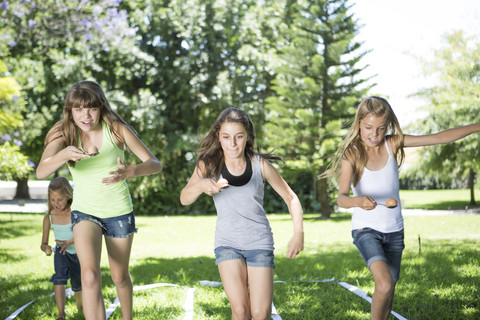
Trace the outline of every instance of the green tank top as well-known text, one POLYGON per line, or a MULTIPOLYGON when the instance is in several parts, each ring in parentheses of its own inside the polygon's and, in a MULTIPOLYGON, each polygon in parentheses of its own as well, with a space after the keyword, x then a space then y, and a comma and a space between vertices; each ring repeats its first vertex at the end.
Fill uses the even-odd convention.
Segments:
MULTIPOLYGON (((112 134, 107 124, 102 121, 103 141, 98 155, 90 158, 85 158, 77 162, 74 167, 68 166, 72 175, 74 185, 73 202, 71 206, 72 211, 77 211, 101 218, 109 218, 127 214, 133 211, 133 207, 131 198, 127 184, 125 180, 110 185, 106 185, 101 182, 103 178, 111 176, 110 172, 118 169, 117 157, 124 161, 124 151, 118 148, 114 141, 112 134)), ((80 136, 78 147, 82 146, 80 136)))

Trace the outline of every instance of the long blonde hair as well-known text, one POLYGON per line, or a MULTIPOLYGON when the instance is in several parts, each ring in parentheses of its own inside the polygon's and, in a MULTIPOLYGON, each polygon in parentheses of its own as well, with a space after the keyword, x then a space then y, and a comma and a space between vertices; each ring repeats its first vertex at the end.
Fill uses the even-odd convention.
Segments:
POLYGON ((68 206, 70 207, 72 203, 73 199, 73 189, 68 180, 64 177, 57 177, 52 179, 48 186, 48 215, 53 209, 53 208, 50 201, 50 195, 52 191, 55 191, 60 193, 65 196, 68 200, 68 206))
POLYGON ((371 96, 364 99, 359 105, 354 120, 350 129, 335 155, 333 160, 327 171, 320 175, 319 178, 324 178, 332 176, 339 177, 342 160, 347 160, 351 165, 353 169, 353 175, 352 182, 355 187, 363 174, 368 158, 365 146, 360 136, 360 123, 366 116, 371 115, 384 118, 387 133, 394 145, 396 152, 394 156, 397 160, 399 168, 403 162, 405 155, 403 148, 404 144, 404 136, 397 118, 387 100, 381 97, 375 96, 371 96))
MULTIPOLYGON (((74 84, 67 93, 63 110, 62 119, 55 124, 45 137, 45 147, 51 142, 57 139, 63 139, 63 147, 72 146, 77 147, 80 130, 73 121, 72 109, 80 107, 89 108, 99 108, 101 119, 108 125, 110 130, 120 141, 125 142, 122 136, 117 131, 113 125, 114 120, 120 122, 128 127, 124 120, 112 109, 100 85, 93 81, 81 81, 74 84)), ((75 165, 75 161, 68 161, 69 165, 73 167, 75 165)))

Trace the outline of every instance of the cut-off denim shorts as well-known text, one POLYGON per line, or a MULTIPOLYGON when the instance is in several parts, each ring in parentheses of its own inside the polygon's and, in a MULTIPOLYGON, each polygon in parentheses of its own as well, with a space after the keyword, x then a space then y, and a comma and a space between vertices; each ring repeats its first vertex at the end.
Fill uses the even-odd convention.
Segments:
POLYGON ((61 248, 57 247, 54 254, 54 262, 55 274, 51 277, 50 282, 53 282, 54 285, 66 285, 70 278, 71 287, 73 291, 82 291, 81 280, 81 273, 80 264, 78 258, 76 254, 71 254, 67 252, 64 254, 60 253, 60 249, 61 248))
POLYGON ((214 249, 216 260, 216 265, 224 261, 230 260, 234 260, 239 259, 244 261, 248 267, 264 267, 275 268, 274 261, 274 255, 273 251, 269 250, 241 250, 230 247, 222 246, 214 249))
POLYGON ((361 229, 352 230, 353 243, 356 245, 368 267, 374 262, 379 261, 384 261, 386 262, 393 279, 396 283, 399 279, 401 260, 403 249, 405 248, 404 241, 404 232, 403 230, 391 233, 383 233, 370 228, 363 228, 361 229))
POLYGON ((97 224, 102 228, 102 232, 106 237, 119 238, 126 238, 134 233, 136 233, 138 229, 135 226, 135 217, 133 211, 127 214, 115 217, 107 218, 100 218, 74 210, 71 213, 72 230, 75 225, 81 221, 86 220, 91 221, 97 224))

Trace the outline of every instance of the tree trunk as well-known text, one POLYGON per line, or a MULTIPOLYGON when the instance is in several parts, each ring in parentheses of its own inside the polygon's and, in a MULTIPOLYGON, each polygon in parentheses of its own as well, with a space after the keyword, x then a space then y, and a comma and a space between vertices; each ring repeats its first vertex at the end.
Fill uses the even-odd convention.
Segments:
POLYGON ((475 172, 471 167, 469 170, 469 179, 470 197, 470 205, 476 205, 475 197, 474 192, 474 188, 475 172))
POLYGON ((320 205, 321 216, 320 219, 329 219, 330 217, 331 211, 330 206, 330 202, 327 190, 327 180, 325 179, 320 179, 318 182, 318 197, 320 205))
POLYGON ((16 193, 14 197, 14 199, 30 199, 29 191, 28 186, 28 177, 24 178, 17 178, 15 179, 17 183, 16 193))

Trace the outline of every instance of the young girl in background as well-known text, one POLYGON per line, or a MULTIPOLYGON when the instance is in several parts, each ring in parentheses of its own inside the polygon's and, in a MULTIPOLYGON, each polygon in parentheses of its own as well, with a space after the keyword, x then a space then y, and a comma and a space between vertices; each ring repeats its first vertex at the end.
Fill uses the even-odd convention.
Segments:
POLYGON ((112 279, 116 287, 118 297, 121 305, 122 319, 133 319, 133 285, 129 270, 129 262, 133 239, 133 235, 136 231, 133 207, 126 179, 131 177, 147 175, 159 172, 161 168, 160 162, 131 130, 125 122, 111 107, 101 87, 93 81, 81 81, 73 85, 67 93, 62 118, 48 133, 45 140, 45 148, 37 170, 37 178, 44 179, 67 163, 75 186, 72 207, 72 219, 74 239, 77 252, 80 261, 84 310, 86 319, 105 319, 106 315, 102 292, 100 265, 103 234, 105 239, 112 279), (129 148, 142 162, 135 165, 125 165, 124 160, 124 148, 129 148))
POLYGON ((269 319, 271 315, 271 308, 273 297, 274 244, 271 229, 263 207, 264 181, 268 181, 273 188, 284 200, 293 219, 294 234, 288 245, 287 258, 293 258, 303 250, 303 212, 299 199, 268 160, 279 158, 272 155, 254 153, 255 141, 255 134, 253 123, 244 111, 234 108, 227 108, 220 114, 209 133, 202 141, 198 161, 193 174, 179 197, 183 205, 190 205, 203 193, 213 197, 218 215, 215 236, 215 250, 216 260, 224 289, 231 305, 232 319, 269 319), (216 183, 220 178, 228 180, 228 188, 221 191, 222 185, 216 183))
POLYGON ((392 309, 395 287, 399 278, 402 253, 404 248, 404 228, 399 197, 399 181, 398 168, 404 158, 404 147, 416 147, 443 144, 455 141, 480 130, 480 123, 455 128, 432 134, 420 136, 404 135, 397 119, 390 105, 384 98, 372 96, 367 98, 360 103, 352 126, 341 146, 329 171, 319 177, 339 176, 338 206, 345 208, 354 208, 352 219, 352 237, 374 278, 375 288, 372 298, 371 319, 387 319, 392 309), (388 198, 396 198, 397 205, 391 209, 384 204, 388 198), (353 188, 353 196, 349 195, 353 188))
POLYGON ((75 249, 73 235, 71 228, 71 207, 73 194, 73 190, 68 180, 62 176, 52 179, 48 187, 48 212, 45 216, 43 222, 43 230, 41 250, 50 256, 52 252, 52 248, 49 244, 49 238, 50 228, 53 229, 55 239, 54 262, 55 273, 50 280, 54 285, 55 299, 59 314, 57 320, 65 319, 65 304, 66 300, 65 287, 69 278, 70 278, 72 290, 75 294, 78 310, 82 312, 81 276, 80 264, 75 249))

